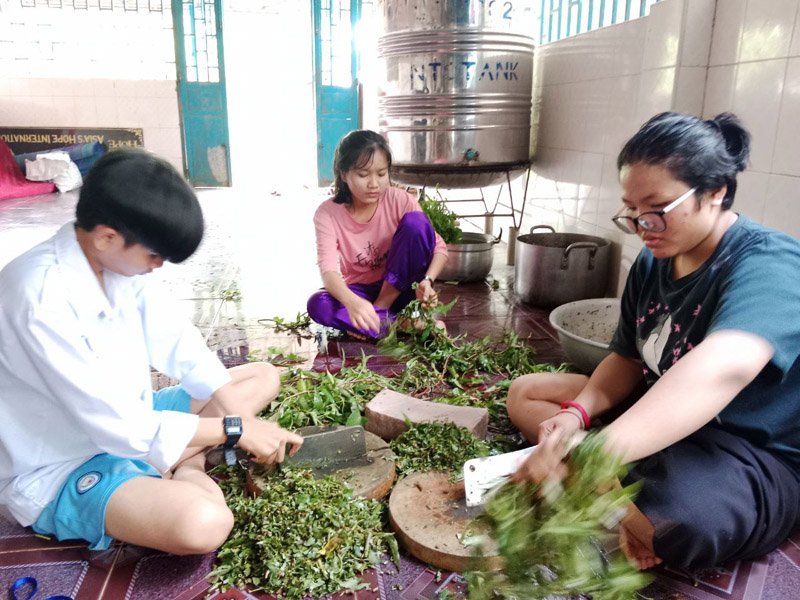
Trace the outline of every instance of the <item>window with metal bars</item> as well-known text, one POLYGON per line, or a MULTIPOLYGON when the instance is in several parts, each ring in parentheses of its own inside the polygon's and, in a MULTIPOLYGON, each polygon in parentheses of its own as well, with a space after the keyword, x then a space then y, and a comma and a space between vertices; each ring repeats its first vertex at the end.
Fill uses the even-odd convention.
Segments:
POLYGON ((353 33, 351 27, 351 0, 322 0, 321 7, 321 28, 320 32, 321 50, 321 57, 320 72, 322 85, 342 87, 350 87, 353 78, 352 65, 352 39, 353 33))
MULTIPOLYGON (((165 0, 17 0, 21 8, 30 9, 40 8, 87 11, 91 10, 144 13, 164 13, 165 9, 165 0)), ((166 10, 170 10, 168 2, 166 10)))
POLYGON ((539 8, 539 17, 538 44, 541 45, 614 24, 649 15, 650 7, 660 0, 541 0, 539 8))

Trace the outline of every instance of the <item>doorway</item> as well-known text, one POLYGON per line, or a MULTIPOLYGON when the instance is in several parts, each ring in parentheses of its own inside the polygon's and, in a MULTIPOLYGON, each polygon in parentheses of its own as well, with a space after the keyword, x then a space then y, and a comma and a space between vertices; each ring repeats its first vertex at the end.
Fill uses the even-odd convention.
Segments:
POLYGON ((221 0, 172 0, 176 51, 178 93, 179 97, 184 158, 184 165, 189 181, 197 187, 226 187, 231 185, 230 150, 228 126, 223 47, 222 10, 221 0))
POLYGON ((338 142, 346 133, 360 127, 359 110, 359 87, 357 77, 357 56, 354 31, 360 17, 361 0, 313 0, 314 44, 314 78, 317 130, 317 162, 318 182, 320 186, 330 184, 333 178, 332 168, 335 149, 338 142))

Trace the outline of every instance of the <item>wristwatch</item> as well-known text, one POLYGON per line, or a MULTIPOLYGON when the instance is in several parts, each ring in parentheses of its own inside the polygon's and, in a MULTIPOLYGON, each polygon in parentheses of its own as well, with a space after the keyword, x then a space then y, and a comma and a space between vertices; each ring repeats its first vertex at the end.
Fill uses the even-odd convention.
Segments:
POLYGON ((231 466, 237 464, 237 457, 235 447, 243 433, 242 420, 239 416, 223 416, 223 429, 227 439, 223 445, 226 465, 231 466))
POLYGON ((434 280, 431 276, 427 275, 425 275, 422 279, 421 281, 428 280, 431 284, 432 285, 434 284, 434 280))

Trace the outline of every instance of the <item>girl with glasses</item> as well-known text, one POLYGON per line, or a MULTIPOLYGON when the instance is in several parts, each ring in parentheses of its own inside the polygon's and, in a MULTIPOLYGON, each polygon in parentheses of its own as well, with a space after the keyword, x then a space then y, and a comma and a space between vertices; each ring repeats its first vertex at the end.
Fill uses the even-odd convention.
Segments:
POLYGON ((644 246, 630 271, 623 294, 621 316, 609 355, 589 377, 576 374, 531 374, 518 378, 509 389, 508 408, 510 417, 528 439, 541 445, 513 476, 516 480, 537 482, 562 472, 563 445, 603 418, 606 447, 633 465, 624 483, 641 482, 641 491, 619 528, 622 551, 641 569, 664 563, 676 568, 693 569, 759 557, 777 547, 800 523, 800 277, 800 243, 792 237, 759 224, 731 210, 737 187, 737 174, 747 166, 751 138, 734 114, 722 114, 709 120, 678 113, 663 113, 652 118, 625 144, 617 160, 624 207, 612 220, 624 232, 640 236, 644 246))

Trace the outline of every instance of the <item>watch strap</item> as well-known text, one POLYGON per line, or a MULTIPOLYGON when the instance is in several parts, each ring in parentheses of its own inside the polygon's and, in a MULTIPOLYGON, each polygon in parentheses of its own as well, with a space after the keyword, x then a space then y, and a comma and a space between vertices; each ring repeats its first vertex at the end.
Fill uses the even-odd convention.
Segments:
POLYGON ((223 429, 226 436, 226 439, 223 445, 227 448, 233 448, 238 442, 241 437, 243 430, 241 417, 237 416, 225 416, 223 419, 223 429))
POLYGON ((226 436, 226 440, 223 445, 223 449, 225 464, 229 466, 235 466, 238 461, 236 448, 235 447, 241 437, 243 430, 241 417, 228 415, 223 417, 223 430, 226 436))
POLYGON ((233 466, 237 464, 238 460, 237 451, 235 447, 230 447, 226 446, 223 448, 224 454, 224 461, 227 466, 233 466))

